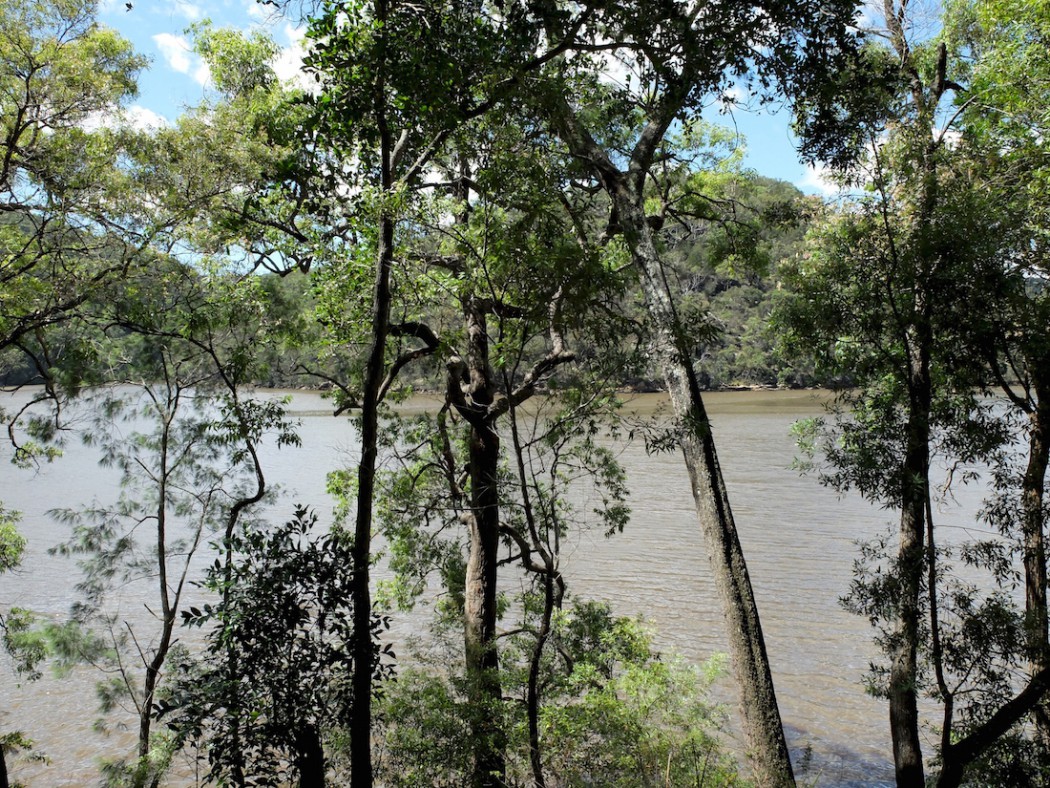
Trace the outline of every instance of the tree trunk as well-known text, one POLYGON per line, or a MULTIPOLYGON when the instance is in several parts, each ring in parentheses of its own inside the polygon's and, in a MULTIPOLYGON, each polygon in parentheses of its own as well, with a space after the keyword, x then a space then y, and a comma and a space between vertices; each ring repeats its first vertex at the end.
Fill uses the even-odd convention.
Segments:
MULTIPOLYGON (((357 508, 352 555, 354 567, 352 595, 353 609, 353 704, 350 735, 351 767, 351 785, 355 788, 371 788, 373 781, 371 748, 372 682, 375 655, 371 627, 372 607, 370 589, 371 538, 378 450, 378 418, 379 396, 384 376, 386 343, 388 334, 391 297, 390 274, 393 262, 394 220, 385 214, 380 220, 376 275, 373 294, 372 343, 366 368, 361 407, 361 458, 358 470, 357 508)), ((390 161, 392 143, 385 125, 380 123, 384 190, 390 190, 392 183, 390 161)))
MULTIPOLYGON (((1050 629, 1047 612, 1047 571, 1045 541, 1044 502, 1046 477, 1050 456, 1050 376, 1037 359, 1032 367, 1036 404, 1029 417, 1029 457, 1022 484, 1022 505, 1027 632, 1031 676, 1050 667, 1050 629)), ((1036 707, 1034 715, 1039 743, 1045 752, 1050 752, 1050 713, 1043 704, 1036 707)))
POLYGON ((749 760, 756 785, 768 788, 795 784, 754 594, 720 468, 710 423, 678 317, 664 278, 664 271, 640 202, 624 182, 611 191, 623 231, 640 278, 650 320, 655 332, 652 349, 664 376, 672 404, 682 430, 681 444, 691 483, 693 497, 730 638, 730 650, 741 695, 741 703, 749 760))
MULTIPOLYGON (((371 630, 372 607, 370 588, 371 539, 378 451, 378 409, 384 376, 392 294, 390 280, 394 254, 394 220, 384 206, 378 220, 378 237, 372 307, 370 352, 366 364, 361 406, 361 458, 358 470, 357 507, 352 555, 354 573, 351 594, 353 606, 353 704, 350 728, 351 788, 372 788, 373 770, 371 746, 373 663, 376 656, 371 630)), ((393 190, 393 163, 394 143, 387 116, 385 72, 385 31, 381 28, 388 15, 388 3, 381 0, 376 5, 377 20, 380 25, 380 64, 374 87, 373 107, 380 145, 380 186, 384 196, 393 190)))
POLYGON ((472 708, 473 771, 469 784, 475 788, 502 786, 505 781, 505 737, 500 720, 502 693, 496 637, 497 605, 497 572, 500 519, 499 478, 500 440, 488 410, 493 401, 496 386, 489 360, 489 342, 487 318, 483 306, 469 296, 462 305, 467 337, 466 362, 468 398, 457 397, 457 406, 471 427, 469 447, 470 511, 470 539, 464 591, 464 629, 465 663, 472 708))
POLYGON ((553 567, 548 565, 548 572, 544 577, 544 609, 539 630, 531 653, 526 698, 530 759, 535 788, 546 788, 546 781, 544 773, 540 732, 540 675, 544 650, 550 635, 552 618, 556 605, 553 567))
POLYGON ((923 573, 926 484, 928 445, 928 418, 924 441, 919 416, 911 414, 909 426, 909 443, 904 471, 907 480, 900 520, 898 552, 898 571, 900 578, 900 598, 897 602, 898 614, 893 644, 890 651, 889 702, 889 716, 897 785, 919 788, 925 785, 919 729, 917 702, 917 651, 921 613, 919 602, 923 573))
POLYGON ((298 788, 324 788, 326 783, 325 758, 320 733, 315 725, 309 724, 298 728, 295 732, 296 748, 296 766, 299 773, 298 788))
POLYGON ((494 430, 486 426, 474 426, 471 433, 470 449, 471 506, 470 543, 465 582, 464 625, 466 668, 472 703, 472 729, 474 768, 470 784, 476 788, 490 788, 505 785, 505 738, 500 720, 502 693, 496 644, 497 568, 499 542, 499 507, 498 484, 499 439, 494 430))

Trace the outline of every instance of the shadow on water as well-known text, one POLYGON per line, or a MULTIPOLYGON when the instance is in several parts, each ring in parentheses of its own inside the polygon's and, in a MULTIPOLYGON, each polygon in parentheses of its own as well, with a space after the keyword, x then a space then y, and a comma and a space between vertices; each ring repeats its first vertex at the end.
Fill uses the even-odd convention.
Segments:
POLYGON ((816 788, 891 788, 895 785, 894 770, 890 762, 873 758, 847 746, 841 742, 814 736, 810 733, 791 726, 785 726, 798 785, 816 788))

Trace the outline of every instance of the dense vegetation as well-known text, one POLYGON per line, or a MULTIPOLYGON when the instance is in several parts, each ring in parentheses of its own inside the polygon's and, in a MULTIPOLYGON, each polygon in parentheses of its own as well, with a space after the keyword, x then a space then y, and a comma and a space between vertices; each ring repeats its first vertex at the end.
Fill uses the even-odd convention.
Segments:
MULTIPOLYGON (((210 65, 215 91, 170 127, 147 131, 97 122, 133 96, 144 61, 115 33, 97 24, 91 0, 11 0, 0 9, 0 381, 34 385, 31 405, 6 416, 16 464, 57 461, 71 399, 91 406, 84 437, 120 475, 121 489, 85 509, 57 512, 71 535, 56 551, 77 557, 84 575, 68 622, 40 622, 24 608, 0 616, 11 669, 34 678, 42 661, 101 666, 102 719, 135 728, 137 749, 105 758, 107 785, 161 786, 187 753, 205 782, 230 785, 577 786, 795 785, 760 622, 702 394, 707 388, 741 385, 848 385, 827 418, 798 426, 803 452, 824 483, 859 494, 897 514, 897 529, 863 546, 846 606, 871 621, 884 658, 869 675, 870 691, 887 700, 898 785, 1044 785, 1050 777, 1050 617, 1047 612, 1046 477, 1050 459, 1050 325, 1046 259, 1050 9, 1044 1, 951 0, 930 32, 907 2, 887 0, 876 23, 847 0, 572 3, 325 2, 275 5, 307 26, 309 89, 279 81, 271 65, 279 50, 267 36, 197 25, 196 50, 210 65), (626 387, 667 389, 674 419, 650 433, 651 448, 681 450, 725 618, 746 746, 743 778, 716 736, 723 714, 705 695, 717 666, 697 670, 656 653, 641 626, 573 593, 560 554, 567 535, 589 523, 614 537, 630 519, 626 481, 606 438, 617 434, 617 392, 626 387), (299 441, 282 402, 252 397, 252 386, 324 386, 360 434, 360 459, 327 477, 338 508, 329 528, 303 507, 281 524, 260 519, 274 485, 258 449, 299 441), (733 136, 701 119, 701 109, 734 89, 790 107, 803 154, 857 193, 828 204, 741 168, 733 136), (939 537, 931 469, 937 461, 987 466, 986 539, 948 546, 939 537), (431 654, 395 656, 385 638, 390 621, 438 586, 431 654), (116 621, 105 600, 129 582, 148 585, 150 626, 116 621), (420 388, 440 396, 434 412, 408 418, 391 406, 420 388), (922 698, 941 714, 936 747, 924 749, 918 708, 922 698), (381 533, 395 579, 378 593, 371 574, 381 533), (180 625, 203 630, 200 652, 180 644, 180 625), (575 507, 585 487, 598 506, 575 507), (188 601, 199 582, 207 602, 188 601)), ((15 513, 0 507, 0 572, 16 568, 26 547, 15 513)), ((15 731, 0 738, 0 788, 8 786, 7 754, 34 744, 15 731)))

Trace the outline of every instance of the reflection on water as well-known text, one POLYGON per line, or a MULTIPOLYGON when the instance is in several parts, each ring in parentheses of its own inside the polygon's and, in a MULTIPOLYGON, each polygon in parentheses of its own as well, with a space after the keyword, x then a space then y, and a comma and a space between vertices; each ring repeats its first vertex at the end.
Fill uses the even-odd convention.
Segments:
MULTIPOLYGON (((888 526, 892 516, 852 498, 842 499, 789 468, 795 450, 788 430, 795 419, 821 413, 819 399, 808 392, 733 392, 707 396, 724 471, 764 625, 782 712, 796 755, 811 747, 820 785, 877 785, 892 779, 885 705, 866 695, 861 681, 873 654, 868 623, 841 610, 837 601, 849 588, 856 540, 867 538, 888 526)), ((640 615, 652 621, 658 646, 698 662, 728 647, 681 457, 675 453, 648 456, 640 443, 625 446, 620 457, 629 474, 633 519, 624 533, 608 540, 595 531, 574 534, 566 548, 565 572, 574 594, 610 601, 619 614, 640 615)), ((0 607, 21 605, 57 619, 64 615, 72 599, 75 569, 69 561, 46 554, 66 533, 45 514, 50 508, 81 505, 114 494, 115 473, 98 467, 92 451, 72 442, 61 460, 34 473, 5 468, 0 495, 6 506, 22 511, 30 548, 22 570, 0 579, 0 607)), ((109 741, 88 732, 96 709, 90 670, 17 688, 7 669, 0 673, 4 712, 0 729, 25 731, 53 761, 39 784, 74 786, 95 783, 94 758, 130 747, 131 733, 115 731, 109 741)), ((280 517, 299 501, 326 511, 325 473, 356 456, 355 433, 346 418, 332 419, 327 403, 314 393, 295 392, 291 409, 302 422, 302 447, 266 450, 264 459, 269 478, 282 484, 280 517)), ((976 503, 963 498, 961 508, 942 511, 942 522, 964 521, 976 503)), ((663 398, 646 394, 628 406, 642 413, 653 413, 663 398)), ((421 621, 399 618, 394 626, 395 639, 420 628, 421 621)), ((121 599, 121 615, 143 616, 142 599, 121 599)), ((726 702, 736 701, 728 679, 718 691, 726 702)), ((19 767, 17 774, 29 780, 41 767, 19 767)), ((422 399, 411 404, 418 409, 434 406, 422 399)))

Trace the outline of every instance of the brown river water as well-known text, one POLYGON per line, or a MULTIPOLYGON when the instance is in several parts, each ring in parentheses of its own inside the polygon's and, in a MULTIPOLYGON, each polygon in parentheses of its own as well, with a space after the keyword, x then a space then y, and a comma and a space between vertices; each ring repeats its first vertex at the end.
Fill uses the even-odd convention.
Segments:
MULTIPOLYGON (((868 622, 843 611, 837 600, 849 589, 857 541, 882 532, 894 517, 852 496, 841 497, 790 467, 796 450, 789 429, 795 420, 822 413, 820 396, 809 392, 726 392, 706 395, 721 460, 760 609, 781 709, 795 757, 811 747, 813 765, 805 780, 823 786, 876 786, 892 782, 885 705, 864 693, 863 677, 874 654, 868 622)), ((565 575, 574 594, 609 601, 616 612, 650 620, 658 647, 699 664, 728 645, 681 457, 678 453, 648 455, 640 441, 618 448, 631 488, 632 520, 622 535, 606 539, 598 529, 575 534, 565 546, 565 575)), ((72 440, 61 459, 34 472, 7 465, 11 447, 1 449, 0 502, 23 513, 23 528, 30 544, 21 569, 0 577, 0 608, 25 607, 59 620, 76 597, 77 569, 71 560, 50 556, 46 551, 66 537, 69 528, 48 517, 48 510, 115 498, 115 472, 98 467, 96 452, 72 440)), ((19 685, 8 664, 0 659, 0 730, 21 730, 36 741, 38 750, 51 760, 47 766, 15 760, 12 776, 32 786, 84 786, 98 784, 96 758, 131 754, 132 735, 118 723, 108 735, 91 731, 97 708, 93 687, 98 675, 86 667, 60 679, 47 673, 37 682, 19 685)), ((282 485, 280 517, 296 502, 312 503, 324 520, 329 507, 324 492, 325 473, 356 455, 355 434, 347 420, 331 418, 329 405, 314 393, 294 392, 291 409, 301 421, 302 448, 267 449, 264 460, 269 477, 282 485)), ((979 495, 963 490, 938 515, 944 529, 966 536, 979 495)), ((132 587, 114 603, 121 616, 143 618, 143 600, 132 587)), ((391 635, 396 641, 424 627, 419 615, 395 618, 391 635)), ((662 397, 644 394, 630 405, 644 414, 659 408, 662 397)), ((728 675, 715 687, 716 696, 732 707, 736 696, 728 675)), ((741 747, 732 719, 725 733, 732 747, 741 747)))

